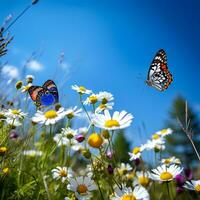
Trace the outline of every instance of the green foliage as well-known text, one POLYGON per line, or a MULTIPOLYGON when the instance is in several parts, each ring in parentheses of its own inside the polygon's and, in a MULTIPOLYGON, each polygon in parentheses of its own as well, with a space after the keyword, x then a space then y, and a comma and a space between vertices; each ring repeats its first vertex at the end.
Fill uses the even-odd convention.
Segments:
POLYGON ((132 151, 130 149, 130 143, 127 139, 124 132, 122 131, 120 131, 116 133, 116 136, 114 142, 114 146, 116 153, 118 161, 121 162, 128 163, 129 161, 130 163, 129 158, 128 152, 132 151))

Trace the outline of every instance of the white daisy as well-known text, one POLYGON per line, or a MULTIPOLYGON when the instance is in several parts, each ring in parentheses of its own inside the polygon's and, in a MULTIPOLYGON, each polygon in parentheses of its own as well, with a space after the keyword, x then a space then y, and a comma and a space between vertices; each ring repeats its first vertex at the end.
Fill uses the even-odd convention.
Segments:
POLYGON ((176 176, 182 172, 183 168, 182 168, 178 166, 173 164, 173 165, 168 166, 164 164, 164 165, 159 166, 155 169, 151 170, 152 171, 151 175, 151 179, 156 180, 154 181, 159 181, 164 182, 173 180, 176 176))
POLYGON ((33 81, 35 78, 33 75, 26 75, 26 78, 25 78, 28 83, 33 81))
POLYGON ((17 119, 7 118, 5 121, 8 125, 17 127, 22 125, 22 123, 18 120, 20 119, 17 119))
POLYGON ((190 190, 195 190, 196 192, 200 192, 200 180, 193 180, 189 181, 186 181, 185 185, 182 187, 184 187, 190 190))
POLYGON ((99 100, 97 95, 96 94, 92 94, 88 97, 87 98, 83 103, 85 105, 94 104, 98 102, 98 100, 99 100))
POLYGON ((152 137, 152 139, 147 141, 148 142, 144 145, 146 145, 146 149, 149 150, 151 150, 160 151, 165 149, 165 142, 164 138, 157 134, 154 134, 152 137))
POLYGON ((49 110, 45 112, 40 111, 38 110, 35 114, 35 115, 32 119, 33 122, 47 125, 52 125, 54 124, 63 118, 64 118, 65 115, 64 108, 60 108, 58 111, 54 110, 49 110))
POLYGON ((5 112, 5 116, 11 119, 24 119, 27 115, 27 113, 22 112, 21 109, 9 109, 5 112))
POLYGON ((120 187, 116 187, 115 190, 115 194, 114 194, 115 196, 110 199, 113 200, 148 200, 150 199, 149 194, 145 188, 141 186, 135 186, 133 190, 131 187, 126 188, 128 187, 124 187, 121 189, 118 188, 120 187))
POLYGON ((130 159, 128 160, 132 161, 135 160, 142 157, 141 156, 142 151, 144 151, 146 147, 145 145, 141 145, 140 147, 136 147, 131 151, 133 152, 129 152, 130 159))
POLYGON ((63 167, 57 166, 55 169, 51 170, 53 178, 54 179, 59 180, 60 178, 62 182, 65 182, 65 180, 72 177, 73 175, 71 168, 63 167))
POLYGON ((147 171, 137 171, 136 173, 137 179, 135 179, 134 184, 134 185, 139 184, 145 187, 146 186, 148 186, 150 182, 150 173, 147 171))
POLYGON ((164 137, 168 135, 171 135, 173 132, 171 128, 166 128, 168 129, 164 129, 162 130, 157 132, 156 134, 160 135, 160 136, 164 137))
POLYGON ((74 130, 70 128, 62 128, 62 132, 58 134, 55 135, 53 139, 57 144, 59 146, 66 146, 70 147, 75 151, 77 151, 81 149, 82 147, 82 145, 76 140, 77 130, 74 130))
POLYGON ((67 188, 75 193, 76 198, 79 200, 88 200, 91 196, 91 191, 96 190, 97 190, 97 187, 94 181, 89 177, 80 176, 75 178, 71 178, 69 179, 69 183, 67 187, 67 188))
POLYGON ((116 169, 118 170, 120 174, 125 174, 133 169, 129 163, 121 163, 120 167, 116 169))
POLYGON ((65 111, 65 115, 66 115, 68 119, 72 119, 74 117, 79 117, 81 115, 82 109, 77 109, 77 106, 73 107, 75 108, 69 108, 65 111))
POLYGON ((72 87, 71 88, 81 94, 91 94, 92 92, 92 90, 89 90, 87 89, 83 86, 72 85, 72 87))
POLYGON ((127 127, 131 124, 133 117, 130 113, 129 115, 126 111, 120 111, 122 112, 115 111, 112 117, 111 116, 108 110, 106 110, 105 109, 104 114, 97 114, 97 113, 93 116, 92 121, 96 127, 97 127, 108 130, 113 130, 122 129, 127 127))
POLYGON ((104 91, 103 92, 99 92, 98 95, 99 100, 103 103, 101 104, 106 104, 111 101, 115 99, 114 98, 112 94, 108 92, 104 91))
POLYGON ((180 159, 177 158, 173 156, 174 157, 165 158, 167 159, 162 159, 161 162, 162 163, 167 165, 174 164, 180 165, 181 163, 180 159))
POLYGON ((95 113, 99 113, 105 110, 112 110, 114 105, 114 103, 113 102, 109 102, 111 103, 101 104, 96 108, 95 113))
POLYGON ((24 152, 23 150, 23 155, 30 156, 28 157, 33 157, 42 156, 43 152, 42 151, 34 150, 25 150, 24 152))

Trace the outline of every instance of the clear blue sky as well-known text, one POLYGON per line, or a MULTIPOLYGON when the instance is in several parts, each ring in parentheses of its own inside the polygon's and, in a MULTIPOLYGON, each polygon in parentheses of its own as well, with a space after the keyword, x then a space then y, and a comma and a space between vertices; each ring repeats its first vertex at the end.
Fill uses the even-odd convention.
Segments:
MULTIPOLYGON (((144 142, 149 135, 163 127, 163 123, 167 118, 167 113, 174 98, 179 94, 183 95, 192 104, 199 108, 200 100, 199 86, 200 82, 199 78, 200 70, 199 62, 200 54, 200 1, 172 0, 99 0, 58 0, 54 1, 44 0, 40 0, 38 4, 31 8, 10 30, 15 39, 9 47, 11 53, 3 60, 8 60, 10 64, 21 67, 24 60, 28 58, 33 51, 40 49, 44 51, 39 60, 45 67, 40 73, 33 73, 36 77, 35 81, 39 84, 50 78, 53 78, 57 67, 59 74, 55 80, 60 87, 64 84, 60 90, 61 95, 66 96, 60 100, 68 105, 74 105, 75 94, 71 91, 70 86, 73 84, 83 85, 97 92, 104 90, 112 92, 115 97, 115 110, 120 110, 124 109, 132 113, 135 118, 131 128, 127 131, 127 135, 131 138, 134 143, 139 143, 144 142), (166 92, 160 92, 148 87, 144 84, 149 66, 156 51, 161 48, 163 48, 167 51, 169 68, 175 80, 166 92), (59 68, 57 60, 61 51, 65 51, 65 60, 70 66, 70 72, 64 79, 61 75, 66 71, 59 68), (138 130, 142 123, 145 124, 147 132, 140 137, 138 130), (138 78, 142 73, 142 79, 138 78)), ((16 16, 30 3, 30 0, 22 0, 18 1, 10 0, 1 0, 0 5, 0 22, 9 14, 16 16)))

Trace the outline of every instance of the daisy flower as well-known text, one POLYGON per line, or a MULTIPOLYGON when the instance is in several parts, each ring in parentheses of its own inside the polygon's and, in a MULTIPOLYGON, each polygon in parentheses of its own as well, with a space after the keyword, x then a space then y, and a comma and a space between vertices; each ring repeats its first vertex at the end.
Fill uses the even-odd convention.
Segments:
POLYGON ((159 181, 164 182, 173 180, 176 176, 182 172, 183 168, 182 168, 178 166, 173 164, 173 165, 168 166, 164 164, 164 165, 159 166, 155 169, 153 169, 151 175, 151 179, 156 180, 154 181, 159 181))
POLYGON ((8 118, 5 120, 8 125, 16 127, 20 126, 23 124, 18 120, 20 119, 16 119, 8 118))
POLYGON ((162 159, 161 162, 162 163, 167 165, 174 164, 180 165, 181 163, 180 159, 177 158, 173 156, 174 157, 165 158, 167 159, 162 159))
POLYGON ((130 113, 129 115, 126 111, 120 111, 122 112, 115 111, 112 117, 111 116, 108 110, 106 110, 105 109, 104 114, 98 114, 96 113, 93 117, 92 121, 96 127, 97 127, 108 130, 113 130, 122 129, 127 127, 131 124, 133 117, 130 113))
POLYGON ((25 150, 24 152, 23 150, 23 155, 29 156, 30 157, 42 156, 43 152, 42 151, 34 150, 25 150))
POLYGON ((97 190, 97 187, 93 180, 89 177, 80 176, 75 178, 71 178, 69 179, 69 183, 67 187, 67 188, 75 193, 76 198, 79 200, 86 200, 90 198, 91 197, 91 193, 93 190, 97 190))
POLYGON ((149 199, 149 194, 145 188, 141 186, 135 186, 134 189, 133 189, 129 187, 128 188, 126 187, 121 188, 123 189, 119 189, 119 187, 116 187, 115 190, 114 197, 111 198, 111 200, 149 200, 150 198, 149 199))
POLYGON ((103 103, 101 104, 106 104, 111 101, 115 99, 114 98, 112 94, 108 92, 104 91, 103 92, 99 92, 98 97, 98 99, 103 103))
POLYGON ((186 188, 190 190, 193 190, 197 192, 200 192, 200 180, 193 180, 189 181, 186 181, 185 185, 183 186, 186 188))
POLYGON ((62 182, 65 182, 65 180, 72 177, 73 176, 71 168, 63 167, 57 166, 55 169, 51 170, 53 179, 57 180, 61 179, 62 182))
POLYGON ((60 108, 58 111, 54 110, 49 110, 45 112, 40 111, 38 110, 35 115, 32 119, 32 121, 36 123, 48 125, 52 125, 54 124, 63 118, 64 118, 65 115, 64 108, 60 108))
POLYGON ((133 152, 129 152, 130 159, 128 160, 132 161, 135 160, 139 158, 141 158, 141 152, 146 148, 145 145, 141 145, 140 147, 136 147, 131 151, 133 152))
POLYGON ((66 115, 68 119, 72 119, 74 117, 79 117, 81 115, 82 109, 77 109, 77 106, 73 107, 75 108, 69 108, 65 111, 65 115, 66 115))
POLYGON ((124 174, 125 174, 133 169, 129 163, 121 163, 120 167, 116 170, 120 171, 118 172, 123 175, 124 174))
POLYGON ((165 142, 164 138, 163 138, 159 135, 158 134, 154 134, 152 137, 152 139, 147 141, 146 145, 146 149, 149 150, 160 151, 165 149, 165 142))
POLYGON ((5 116, 11 119, 23 119, 28 115, 20 110, 22 109, 7 109, 9 110, 5 112, 5 116))
POLYGON ((145 187, 149 185, 150 181, 150 173, 147 171, 138 171, 136 172, 137 180, 134 181, 134 185, 139 184, 145 187))
POLYGON ((26 75, 26 81, 28 84, 34 82, 32 81, 36 78, 32 75, 26 75))
POLYGON ((98 100, 99 100, 97 95, 95 94, 93 94, 88 97, 87 98, 83 103, 85 105, 94 104, 98 102, 98 100))
POLYGON ((71 88, 80 94, 91 94, 92 92, 92 90, 89 90, 87 89, 83 86, 72 85, 72 87, 71 88))
POLYGON ((109 102, 111 103, 101 104, 96 108, 95 113, 99 113, 105 110, 112 110, 114 105, 114 103, 113 102, 109 102))
POLYGON ((53 139, 57 144, 59 146, 67 146, 72 148, 73 150, 77 151, 81 149, 82 147, 82 145, 76 140, 77 130, 74 130, 70 128, 62 128, 62 129, 61 133, 55 135, 53 139))
POLYGON ((168 129, 162 129, 162 130, 157 132, 156 134, 161 135, 159 136, 164 137, 168 135, 171 135, 173 132, 171 128, 166 128, 168 129))

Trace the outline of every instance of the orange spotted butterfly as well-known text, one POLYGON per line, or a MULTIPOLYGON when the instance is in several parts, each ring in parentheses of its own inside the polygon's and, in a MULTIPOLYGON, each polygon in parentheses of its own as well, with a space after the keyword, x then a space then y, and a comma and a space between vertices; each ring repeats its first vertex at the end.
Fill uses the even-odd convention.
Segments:
POLYGON ((156 54, 150 66, 148 73, 146 82, 147 84, 148 85, 153 87, 160 91, 162 91, 166 90, 173 80, 172 75, 169 71, 168 68, 167 63, 167 59, 166 52, 162 49, 160 49, 156 54))
POLYGON ((45 106, 49 106, 59 102, 59 98, 58 91, 56 84, 52 80, 48 80, 42 85, 44 86, 31 86, 28 91, 32 100, 34 101, 37 107, 45 106))

